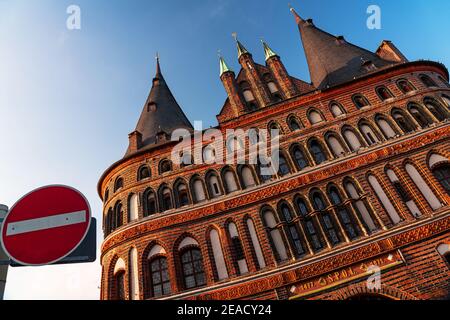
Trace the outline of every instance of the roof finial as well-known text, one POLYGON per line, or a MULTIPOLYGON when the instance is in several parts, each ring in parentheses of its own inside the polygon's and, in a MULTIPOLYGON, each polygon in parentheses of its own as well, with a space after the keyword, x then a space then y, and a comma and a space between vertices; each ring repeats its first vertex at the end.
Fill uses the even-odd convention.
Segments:
POLYGON ((296 23, 299 24, 301 22, 303 22, 303 19, 302 19, 291 5, 289 2, 288 5, 290 9, 290 10, 293 14, 296 20, 296 23))
POLYGON ((156 73, 157 77, 159 75, 161 75, 160 60, 159 52, 156 52, 155 58, 156 60, 156 73))
POLYGON ((261 36, 261 42, 263 45, 265 56, 266 61, 270 58, 278 55, 269 47, 269 46, 264 40, 261 36))
POLYGON ((233 31, 232 36, 235 40, 237 45, 238 53, 238 58, 240 58, 243 54, 248 53, 248 51, 242 44, 238 39, 237 33, 233 31))

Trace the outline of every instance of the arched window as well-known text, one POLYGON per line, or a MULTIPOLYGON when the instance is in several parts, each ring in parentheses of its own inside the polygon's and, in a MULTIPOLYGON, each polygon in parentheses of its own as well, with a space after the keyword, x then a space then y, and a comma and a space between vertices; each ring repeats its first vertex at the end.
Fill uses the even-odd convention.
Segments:
POLYGON ((440 103, 439 104, 436 100, 427 97, 424 100, 425 105, 430 112, 435 116, 438 121, 443 121, 448 117, 447 115, 447 111, 442 107, 440 103))
POLYGON ((256 128, 252 128, 248 130, 248 134, 249 144, 251 145, 255 145, 262 141, 261 136, 260 138, 259 130, 256 128))
POLYGON ((159 173, 162 174, 173 171, 172 170, 172 162, 170 160, 166 159, 164 160, 162 160, 159 165, 159 173))
POLYGON ((166 186, 161 186, 159 192, 160 204, 160 208, 162 212, 170 210, 173 208, 172 198, 172 194, 170 189, 166 186))
POLYGON ((340 220, 347 234, 350 239, 355 239, 358 235, 358 231, 355 223, 354 218, 348 209, 346 205, 343 205, 343 201, 341 196, 336 187, 333 186, 329 188, 328 195, 329 199, 336 208, 337 213, 340 220))
POLYGON ((212 229, 209 234, 209 235, 214 262, 215 270, 217 275, 217 279, 220 281, 228 278, 229 277, 225 261, 224 259, 222 247, 219 233, 216 229, 212 229))
POLYGON ((214 172, 211 171, 207 173, 206 177, 207 185, 210 196, 210 198, 216 198, 222 195, 222 190, 218 177, 214 172))
POLYGON ((285 157, 282 152, 278 151, 279 153, 279 164, 278 173, 280 176, 284 176, 290 173, 290 168, 286 158, 285 157))
POLYGON ((180 253, 181 267, 183 279, 184 288, 188 290, 206 285, 206 279, 203 265, 203 261, 201 252, 198 248, 190 247, 189 248, 183 249, 180 253))
POLYGON ((340 140, 336 135, 332 133, 328 133, 327 135, 326 133, 326 140, 328 145, 336 158, 344 156, 346 152, 340 140))
POLYGON ((385 101, 389 99, 393 98, 393 95, 389 89, 388 90, 385 86, 381 86, 376 88, 376 92, 379 97, 382 101, 385 101))
POLYGON ((247 230, 250 237, 251 242, 256 258, 257 265, 257 269, 261 269, 266 267, 266 262, 265 264, 264 256, 262 250, 255 227, 253 220, 251 218, 247 218, 246 221, 247 230))
POLYGON ((116 179, 114 186, 114 192, 116 192, 122 188, 123 188, 124 183, 123 182, 123 178, 120 177, 116 179))
POLYGON ((367 123, 363 122, 360 122, 359 124, 359 128, 363 135, 368 145, 372 145, 380 142, 380 140, 379 138, 373 129, 372 126, 367 123))
POLYGON ((324 120, 320 112, 314 109, 313 109, 308 112, 308 118, 310 122, 312 125, 320 123, 324 120))
POLYGON ((294 160, 295 164, 296 165, 298 170, 302 170, 310 165, 302 149, 299 145, 294 145, 291 149, 291 155, 294 160))
POLYGON ((111 290, 110 295, 112 299, 121 301, 126 299, 125 282, 125 263, 123 259, 119 258, 116 263, 114 267, 113 276, 114 274, 112 281, 113 281, 111 290))
POLYGON ((281 203, 278 208, 280 219, 285 222, 285 232, 291 245, 291 246, 296 258, 301 257, 306 254, 305 246, 298 227, 296 222, 294 221, 295 217, 291 209, 286 203, 281 203))
POLYGON ((271 81, 267 83, 267 85, 271 93, 274 94, 278 92, 279 91, 277 86, 276 85, 273 81, 271 81))
POLYGON ((369 184, 370 184, 375 192, 376 195, 382 204, 384 208, 389 216, 393 224, 397 224, 402 220, 399 215, 388 196, 386 194, 384 190, 381 186, 376 177, 371 174, 368 177, 369 184))
POLYGON ((346 141, 349 146, 351 151, 355 152, 361 149, 362 148, 362 144, 353 130, 349 128, 345 128, 344 130, 343 128, 343 135, 346 141))
POLYGON ((365 107, 370 106, 370 104, 366 97, 360 94, 357 94, 353 96, 352 99, 354 103, 357 108, 357 109, 361 109, 365 107))
POLYGON ((174 187, 176 198, 176 204, 178 208, 186 206, 190 204, 190 200, 187 185, 183 182, 176 182, 175 185, 175 189, 174 187))
POLYGON ((329 239, 333 245, 335 245, 341 242, 338 232, 336 230, 335 222, 331 216, 330 213, 325 210, 326 206, 324 201, 320 193, 314 192, 311 197, 313 205, 315 210, 320 211, 320 216, 322 223, 324 229, 329 239))
POLYGON ((109 199, 109 188, 107 188, 104 195, 104 202, 106 203, 109 199))
POLYGON ((131 222, 136 220, 139 218, 138 213, 138 196, 135 194, 133 194, 129 196, 128 201, 128 221, 131 222))
POLYGON ((257 172, 260 178, 262 183, 264 183, 271 180, 275 174, 271 165, 271 160, 266 158, 260 157, 258 157, 257 172))
POLYGON ((239 188, 236 179, 235 175, 231 168, 227 167, 222 172, 222 176, 224 183, 225 190, 227 193, 231 193, 238 190, 239 188))
POLYGON ((243 247, 236 225, 231 221, 228 225, 228 233, 230 241, 232 257, 239 275, 242 275, 248 273, 248 268, 243 247))
POLYGON ((433 87, 437 87, 437 85, 428 75, 422 74, 419 77, 422 82, 425 86, 429 88, 433 87))
POLYGON ((264 209, 262 212, 262 217, 266 227, 267 232, 271 241, 272 248, 276 257, 277 261, 286 261, 288 258, 287 251, 280 231, 277 227, 277 222, 272 210, 268 209, 264 209))
POLYGON ((141 166, 138 171, 138 181, 144 180, 145 179, 150 178, 151 175, 150 170, 148 166, 144 165, 145 166, 141 166))
POLYGON ((114 220, 113 225, 114 229, 112 231, 119 228, 123 225, 123 206, 121 202, 119 202, 121 201, 117 202, 114 208, 114 220))
POLYGON ((113 209, 111 208, 109 208, 105 218, 105 226, 104 230, 105 234, 105 237, 111 233, 114 228, 115 230, 114 223, 115 223, 113 219, 114 215, 113 209))
POLYGON ((182 153, 180 158, 181 160, 180 167, 186 167, 192 165, 194 163, 192 155, 189 153, 182 153))
POLYGON ((207 146, 203 149, 203 161, 207 164, 211 164, 215 162, 216 154, 215 150, 212 144, 207 146))
POLYGON ((405 168, 408 174, 421 193, 432 209, 435 210, 439 209, 443 206, 439 200, 429 186, 425 181, 422 176, 417 170, 416 167, 409 163, 405 165, 405 168))
POLYGON ((149 265, 150 275, 149 279, 151 283, 151 287, 152 297, 156 298, 170 294, 171 292, 170 278, 168 270, 167 257, 156 257, 148 261, 149 265))
POLYGON ((282 130, 278 123, 274 121, 270 122, 268 127, 269 133, 271 137, 276 137, 282 134, 282 130))
POLYGON ((392 112, 392 116, 396 122, 399 127, 401 128, 404 133, 410 133, 414 131, 415 130, 415 126, 407 116, 402 111, 398 109, 394 109, 392 112))
POLYGON ((147 217, 156 214, 157 210, 156 198, 155 194, 152 189, 148 189, 144 192, 143 197, 144 217, 147 217))
POLYGON ((444 79, 441 75, 438 75, 439 80, 447 87, 450 88, 450 85, 448 81, 444 79))
POLYGON ((313 157, 316 164, 318 165, 328 160, 328 158, 322 146, 318 141, 314 139, 315 140, 311 140, 309 144, 309 148, 310 152, 313 157))
POLYGON ((334 117, 338 117, 344 115, 345 113, 341 105, 336 102, 332 102, 331 104, 330 102, 330 110, 334 117))
POLYGON ((421 216, 421 214, 420 210, 415 203, 412 198, 409 192, 406 190, 396 174, 392 169, 388 169, 387 168, 386 173, 393 186, 401 200, 405 203, 408 208, 413 216, 417 217, 421 216))
POLYGON ((233 135, 227 139, 227 150, 229 154, 233 154, 233 153, 243 149, 244 146, 242 141, 240 138, 233 135))
POLYGON ((446 192, 450 195, 450 166, 448 162, 446 163, 442 163, 432 167, 432 172, 434 176, 442 186, 446 192))
POLYGON ((191 178, 191 186, 193 197, 194 202, 197 203, 206 200, 206 194, 203 182, 202 181, 198 176, 191 178))
POLYGON ((396 135, 397 135, 389 121, 385 118, 383 116, 377 115, 375 118, 375 120, 378 126, 385 137, 387 139, 391 139, 396 137, 396 135))
POLYGON ((404 94, 415 91, 416 90, 414 86, 407 80, 406 79, 402 79, 397 81, 397 85, 398 87, 404 94))
POLYGON ((301 129, 302 127, 300 123, 296 118, 295 116, 290 116, 288 119, 288 124, 291 131, 297 131, 301 129))
POLYGON ((254 187, 256 185, 256 181, 254 177, 253 172, 251 168, 247 166, 243 166, 239 168, 240 175, 243 187, 246 188, 254 187))
POLYGON ((308 238, 312 245, 314 251, 318 251, 322 249, 323 245, 322 240, 318 231, 319 230, 314 221, 312 217, 308 216, 310 212, 309 208, 306 203, 301 197, 297 197, 295 201, 296 206, 299 214, 302 219, 303 225, 308 238))
POLYGON ((378 229, 373 220, 370 209, 365 200, 362 200, 360 192, 357 188, 353 182, 347 180, 344 184, 345 189, 348 195, 353 201, 355 209, 361 216, 365 224, 369 229, 372 232, 378 229))
POLYGON ((426 128, 430 126, 433 122, 424 111, 421 106, 418 105, 413 103, 409 103, 407 108, 410 113, 422 128, 426 128))

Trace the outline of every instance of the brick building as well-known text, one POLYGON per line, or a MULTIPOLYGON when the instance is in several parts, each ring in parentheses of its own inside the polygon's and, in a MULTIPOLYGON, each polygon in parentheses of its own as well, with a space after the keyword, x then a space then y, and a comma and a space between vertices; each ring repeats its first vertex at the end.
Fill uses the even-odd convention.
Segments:
POLYGON ((212 146, 211 140, 192 141, 201 154, 182 153, 182 164, 173 163, 171 153, 177 143, 169 139, 175 129, 183 128, 194 137, 196 133, 173 96, 163 76, 158 62, 152 88, 135 131, 129 135, 129 147, 124 157, 108 168, 99 181, 98 190, 104 205, 104 239, 101 258, 102 272, 101 299, 446 299, 450 291, 450 135, 449 124, 450 90, 448 70, 442 64, 430 61, 410 61, 389 41, 383 41, 376 52, 371 52, 321 30, 310 20, 304 20, 292 9, 307 58, 312 84, 289 75, 279 56, 264 42, 265 65, 256 63, 247 49, 237 40, 240 70, 237 76, 220 57, 220 76, 228 97, 217 118, 220 132, 238 128, 257 134, 236 135, 223 141, 223 149, 239 149, 260 143, 258 129, 276 129, 280 130, 279 169, 272 175, 261 175, 261 164, 192 164, 192 158, 216 159, 223 156, 223 151, 212 146), (374 276, 381 271, 381 283, 374 276))

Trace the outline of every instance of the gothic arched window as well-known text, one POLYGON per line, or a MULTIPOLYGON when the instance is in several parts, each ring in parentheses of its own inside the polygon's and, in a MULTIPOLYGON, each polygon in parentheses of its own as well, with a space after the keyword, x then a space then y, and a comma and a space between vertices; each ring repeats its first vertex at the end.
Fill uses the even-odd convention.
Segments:
POLYGON ((313 205, 315 210, 320 211, 320 216, 324 230, 332 244, 335 245, 341 242, 338 232, 336 230, 335 222, 329 212, 326 211, 326 206, 324 201, 320 193, 314 192, 311 197, 313 205))
POLYGON ((336 102, 332 102, 331 104, 330 102, 330 110, 334 117, 338 117, 345 114, 345 113, 342 106, 336 102))
POLYGON ((160 162, 159 169, 160 172, 158 173, 163 174, 172 171, 172 162, 170 160, 166 159, 160 162))
POLYGON ((391 98, 393 98, 393 95, 389 89, 388 90, 385 86, 381 86, 376 88, 376 92, 379 97, 382 101, 385 101, 391 98))
POLYGON ((145 166, 141 166, 138 171, 138 181, 140 181, 144 179, 150 178, 151 174, 150 170, 148 166, 144 165, 145 166))
POLYGON ((365 97, 361 94, 357 94, 353 96, 352 99, 354 103, 358 110, 359 109, 360 109, 370 105, 370 104, 366 97, 365 97))
POLYGON ((299 145, 295 145, 295 146, 291 148, 291 155, 294 160, 298 170, 301 170, 309 166, 309 163, 302 149, 299 145))
POLYGON ((422 82, 425 86, 429 88, 433 87, 437 87, 437 85, 428 75, 422 74, 419 77, 422 82))
POLYGON ((397 81, 397 85, 400 90, 405 94, 416 90, 415 87, 407 80, 405 79, 401 79, 397 81))
POLYGON ((322 145, 316 140, 315 139, 310 141, 309 146, 310 152, 314 159, 316 164, 318 165, 328 160, 328 158, 326 154, 323 149, 322 145))
POLYGON ((308 118, 310 122, 312 125, 317 124, 324 121, 322 114, 318 111, 314 109, 313 109, 308 112, 308 118))
POLYGON ((157 213, 157 209, 156 198, 155 194, 152 189, 148 189, 144 192, 143 197, 144 217, 147 217, 157 213))
POLYGON ((435 117, 438 121, 443 121, 448 117, 447 115, 447 111, 436 100, 432 98, 427 97, 424 99, 424 103, 427 108, 435 117))
POLYGON ((180 252, 181 268, 182 271, 184 288, 187 289, 191 289, 203 286, 206 284, 206 279, 204 270, 203 263, 202 255, 200 249, 191 247, 180 252))
POLYGON ((173 208, 172 195, 171 190, 166 186, 162 186, 159 191, 160 207, 160 208, 162 212, 170 210, 173 208))
POLYGON ((279 166, 278 173, 280 176, 284 176, 290 173, 290 168, 286 158, 285 157, 282 152, 279 152, 279 166))
POLYGON ((418 105, 413 103, 409 103, 407 108, 409 112, 414 118, 422 128, 426 128, 432 124, 432 121, 424 111, 421 106, 418 105))
POLYGON ((306 203, 301 197, 297 197, 295 201, 296 206, 299 213, 302 219, 302 222, 306 233, 309 240, 312 244, 313 250, 317 251, 323 248, 322 240, 318 231, 318 228, 312 217, 308 216, 310 212, 309 208, 306 203))
POLYGON ((290 208, 286 203, 283 203, 278 207, 280 219, 286 223, 285 227, 285 231, 291 244, 293 250, 296 258, 298 258, 306 254, 305 246, 301 237, 299 228, 298 228, 297 224, 294 220, 295 216, 290 208))
POLYGON ((171 293, 170 275, 168 270, 167 257, 157 256, 148 260, 149 276, 149 280, 151 291, 151 296, 154 298, 162 297, 171 293))
POLYGON ((355 239, 358 235, 358 231, 354 219, 353 215, 348 210, 347 206, 343 205, 343 201, 340 194, 336 188, 337 187, 331 187, 328 192, 329 198, 332 203, 336 208, 337 213, 340 220, 347 234, 350 239, 355 239))
POLYGON ((297 131, 301 129, 302 127, 300 123, 296 118, 295 116, 290 116, 288 119, 288 124, 291 131, 297 131))
POLYGON ((450 167, 449 163, 445 163, 443 164, 438 165, 432 169, 433 174, 438 181, 450 196, 450 167))
POLYGON ((116 192, 122 188, 123 188, 124 184, 123 178, 120 177, 116 179, 114 186, 114 192, 116 192))
POLYGON ((402 130, 405 133, 410 133, 414 131, 416 127, 415 126, 411 121, 401 110, 397 109, 396 109, 392 111, 392 116, 397 124, 402 130))

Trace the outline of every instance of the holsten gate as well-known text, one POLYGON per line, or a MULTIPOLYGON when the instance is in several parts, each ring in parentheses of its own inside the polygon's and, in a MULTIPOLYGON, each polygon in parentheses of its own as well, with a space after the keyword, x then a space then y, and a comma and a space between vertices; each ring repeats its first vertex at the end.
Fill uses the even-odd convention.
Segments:
POLYGON ((228 96, 218 116, 217 130, 224 132, 228 129, 279 129, 279 167, 272 175, 261 174, 261 164, 215 164, 210 158, 221 157, 227 148, 243 148, 260 143, 259 136, 234 136, 220 148, 203 139, 196 143, 206 163, 191 164, 189 160, 200 155, 182 154, 182 164, 172 162, 171 153, 178 142, 170 140, 173 130, 185 129, 195 135, 194 129, 173 96, 163 76, 158 62, 153 84, 135 131, 129 135, 129 146, 124 157, 107 169, 98 182, 98 192, 104 204, 103 221, 105 239, 102 248, 101 299, 446 299, 450 294, 450 136, 449 123, 450 89, 448 71, 444 65, 430 61, 409 61, 391 41, 383 41, 375 52, 371 52, 321 30, 310 19, 304 20, 292 9, 306 55, 312 82, 308 83, 289 75, 279 56, 264 41, 265 65, 256 63, 247 49, 237 40, 240 72, 236 75, 220 57, 220 77, 228 96), (373 267, 381 273, 378 285, 369 286, 367 280, 373 267))

